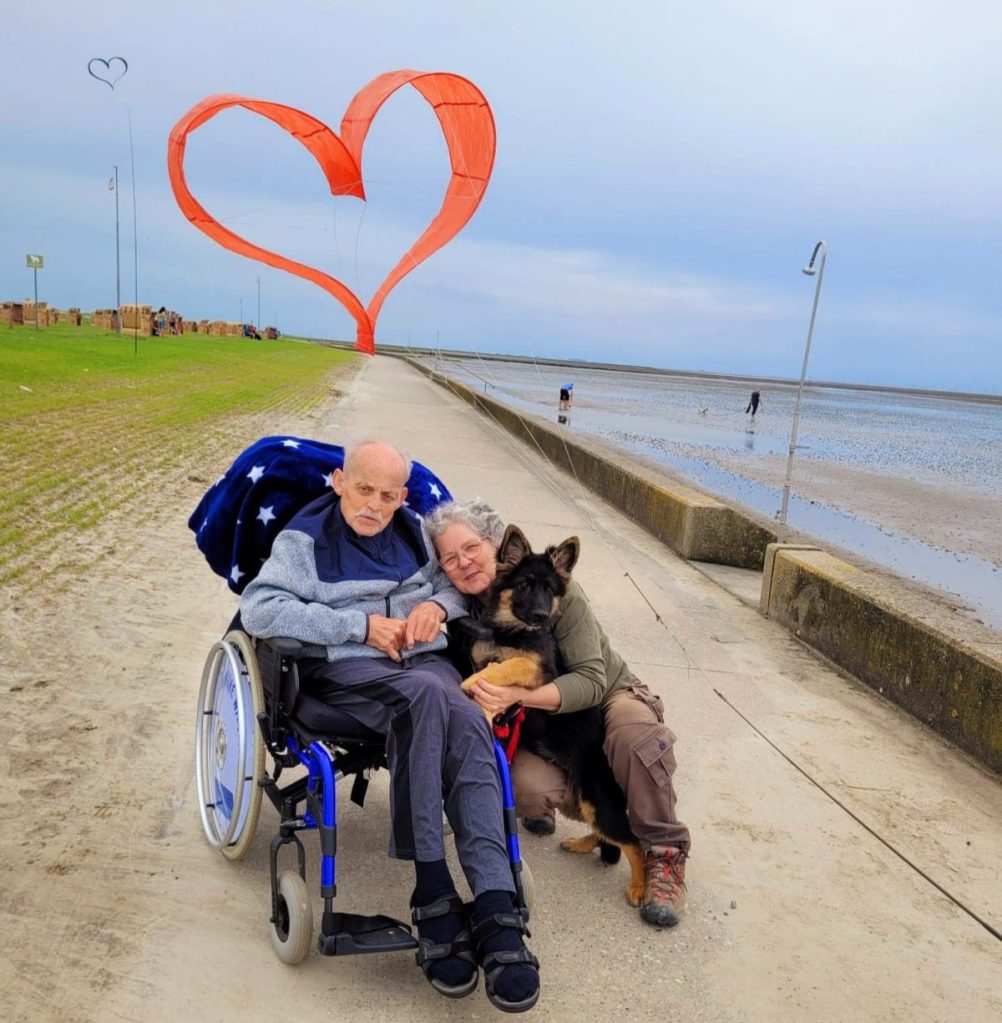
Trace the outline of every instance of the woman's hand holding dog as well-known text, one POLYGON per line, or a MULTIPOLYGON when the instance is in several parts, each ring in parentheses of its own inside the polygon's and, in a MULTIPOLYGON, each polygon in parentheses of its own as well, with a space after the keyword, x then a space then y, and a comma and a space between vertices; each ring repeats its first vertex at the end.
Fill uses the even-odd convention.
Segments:
POLYGON ((474 677, 465 688, 467 692, 485 712, 492 719, 506 710, 515 703, 524 701, 530 690, 517 686, 508 686, 500 687, 474 677))
POLYGON ((552 684, 547 684, 537 688, 527 688, 519 686, 497 686, 474 675, 463 684, 463 688, 492 719, 506 710, 515 703, 522 703, 525 707, 553 711, 558 710, 561 704, 561 696, 558 688, 552 684))

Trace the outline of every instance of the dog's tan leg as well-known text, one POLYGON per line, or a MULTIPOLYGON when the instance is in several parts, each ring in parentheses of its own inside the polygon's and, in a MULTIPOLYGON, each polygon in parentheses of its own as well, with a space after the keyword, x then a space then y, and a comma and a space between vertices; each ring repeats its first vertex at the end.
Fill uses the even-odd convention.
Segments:
POLYGON ((467 692, 479 678, 496 686, 521 686, 527 688, 536 688, 543 682, 538 662, 528 657, 514 657, 504 661, 489 664, 464 681, 461 688, 467 692))
POLYGON ((645 887, 645 872, 644 868, 645 858, 638 845, 631 844, 619 846, 627 857, 631 870, 631 880, 626 889, 626 897, 631 906, 637 907, 642 903, 645 887))
POLYGON ((565 839, 560 842, 560 847, 566 851, 574 853, 586 854, 594 851, 598 846, 601 840, 600 836, 595 831, 586 835, 573 838, 565 839))

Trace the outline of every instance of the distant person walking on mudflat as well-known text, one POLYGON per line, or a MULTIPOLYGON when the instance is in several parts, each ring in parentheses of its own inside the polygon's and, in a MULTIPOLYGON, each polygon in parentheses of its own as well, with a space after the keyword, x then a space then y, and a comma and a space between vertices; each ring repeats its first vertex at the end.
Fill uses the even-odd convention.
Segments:
POLYGON ((753 420, 760 404, 761 396, 759 390, 754 390, 751 394, 749 403, 746 409, 746 414, 750 412, 753 420))
POLYGON ((573 396, 573 383, 569 382, 564 384, 560 387, 558 410, 565 411, 570 409, 573 396))

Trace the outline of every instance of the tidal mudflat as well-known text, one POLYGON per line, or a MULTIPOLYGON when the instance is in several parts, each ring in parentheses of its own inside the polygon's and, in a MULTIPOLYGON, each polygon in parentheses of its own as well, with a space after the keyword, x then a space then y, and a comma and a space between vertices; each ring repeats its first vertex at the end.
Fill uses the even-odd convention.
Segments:
MULTIPOLYGON (((838 387, 806 387, 803 398, 788 517, 791 528, 948 594, 959 611, 1002 630, 1002 401, 838 387)), ((773 518, 780 506, 796 392, 795 385, 743 381, 455 358, 447 360, 447 371, 516 408, 559 422, 571 433, 595 436, 684 477, 699 487, 773 518), (571 412, 557 412, 559 389, 564 382, 574 382, 571 412), (761 404, 754 420, 746 411, 752 389, 761 391, 761 404)))

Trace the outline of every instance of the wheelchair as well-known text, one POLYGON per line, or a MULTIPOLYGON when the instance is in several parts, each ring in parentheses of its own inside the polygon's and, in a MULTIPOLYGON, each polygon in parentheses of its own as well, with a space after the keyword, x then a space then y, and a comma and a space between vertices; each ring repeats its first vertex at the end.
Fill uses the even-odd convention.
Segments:
MULTIPOLYGON (((361 807, 372 772, 387 766, 384 737, 300 690, 297 662, 303 645, 292 639, 255 640, 242 630, 238 614, 225 635, 210 649, 202 675, 198 700, 195 751, 196 781, 201 820, 206 840, 228 860, 238 861, 248 853, 258 825, 263 795, 267 795, 279 814, 278 829, 270 844, 271 911, 268 934, 273 949, 282 962, 296 965, 308 955, 315 933, 312 904, 307 886, 306 856, 300 833, 316 830, 320 841, 320 891, 324 908, 315 944, 319 953, 328 956, 415 950, 419 947, 409 925, 383 914, 365 915, 336 911, 337 781, 352 777, 350 798, 361 807), (297 868, 279 870, 279 855, 287 844, 295 848, 297 868), (284 770, 304 766, 307 773, 281 787, 278 782, 284 770), (272 760, 271 770, 266 769, 266 751, 272 760)), ((532 875, 520 855, 512 785, 504 745, 495 737, 495 756, 501 784, 506 843, 515 891, 515 907, 528 924, 535 893, 532 875)), ((494 733, 504 735, 504 721, 499 721, 494 733)))

